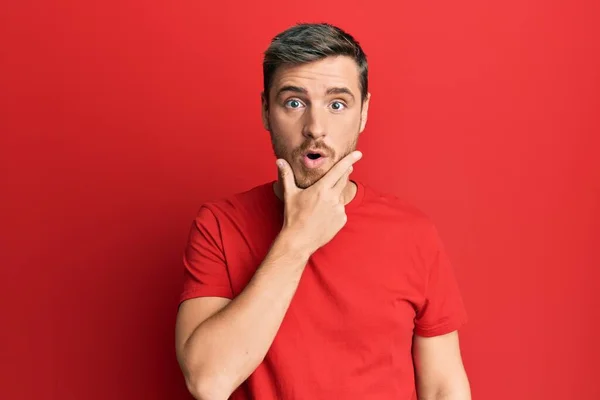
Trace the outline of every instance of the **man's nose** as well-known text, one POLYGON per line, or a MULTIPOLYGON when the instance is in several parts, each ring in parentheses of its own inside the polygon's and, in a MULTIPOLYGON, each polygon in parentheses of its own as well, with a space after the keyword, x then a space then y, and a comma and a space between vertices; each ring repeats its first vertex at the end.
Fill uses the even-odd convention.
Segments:
POLYGON ((308 138, 317 139, 322 137, 326 135, 326 110, 320 110, 314 107, 309 107, 305 113, 305 123, 303 129, 303 135, 308 138))

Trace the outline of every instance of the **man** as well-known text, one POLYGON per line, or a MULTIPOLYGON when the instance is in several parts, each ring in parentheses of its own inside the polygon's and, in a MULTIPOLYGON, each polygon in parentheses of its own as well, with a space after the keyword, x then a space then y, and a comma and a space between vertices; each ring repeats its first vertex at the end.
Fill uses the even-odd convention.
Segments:
POLYGON ((201 207, 192 227, 184 259, 185 279, 176 328, 177 356, 190 392, 197 400, 382 399, 470 400, 470 388, 461 358, 457 330, 466 322, 466 315, 453 273, 434 226, 417 210, 388 195, 380 194, 349 177, 361 154, 354 149, 366 123, 370 98, 365 54, 352 36, 329 24, 301 24, 277 35, 264 55, 263 122, 271 137, 279 171, 279 179, 218 201, 208 202, 201 207))

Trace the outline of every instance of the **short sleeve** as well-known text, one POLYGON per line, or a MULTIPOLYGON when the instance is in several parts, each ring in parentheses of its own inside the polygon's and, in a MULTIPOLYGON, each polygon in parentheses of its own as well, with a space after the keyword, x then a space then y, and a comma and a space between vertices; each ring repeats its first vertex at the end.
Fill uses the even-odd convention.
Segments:
POLYGON ((183 256, 184 274, 183 290, 180 296, 180 303, 191 298, 212 296, 229 298, 233 297, 222 244, 218 223, 214 213, 204 205, 199 211, 191 227, 183 256))
POLYGON ((419 246, 420 257, 425 265, 425 284, 424 301, 418 310, 415 320, 415 333, 420 336, 429 337, 446 334, 459 329, 467 322, 467 315, 453 268, 435 227, 430 225, 419 246))

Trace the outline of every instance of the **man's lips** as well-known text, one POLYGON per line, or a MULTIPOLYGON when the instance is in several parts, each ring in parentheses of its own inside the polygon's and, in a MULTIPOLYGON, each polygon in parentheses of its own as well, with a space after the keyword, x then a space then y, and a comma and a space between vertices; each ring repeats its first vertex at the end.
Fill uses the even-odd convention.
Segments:
POLYGON ((317 155, 321 157, 326 157, 327 155, 327 154, 324 150, 318 149, 310 149, 306 151, 303 154, 305 157, 311 155, 317 155))
POLYGON ((301 161, 304 166, 309 169, 313 169, 321 167, 326 161, 328 157, 324 155, 318 151, 308 151, 301 157, 301 161), (314 156, 318 154, 318 157, 314 156))

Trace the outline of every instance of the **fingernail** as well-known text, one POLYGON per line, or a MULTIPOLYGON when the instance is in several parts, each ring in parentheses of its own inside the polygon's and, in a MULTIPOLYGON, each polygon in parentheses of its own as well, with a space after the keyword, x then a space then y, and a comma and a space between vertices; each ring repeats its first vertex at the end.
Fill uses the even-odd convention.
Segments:
POLYGON ((283 164, 282 160, 277 159, 279 160, 276 161, 276 165, 279 167, 282 167, 283 165, 283 164))
POLYGON ((362 152, 358 151, 356 151, 354 155, 354 157, 358 159, 358 158, 362 157, 362 152))

